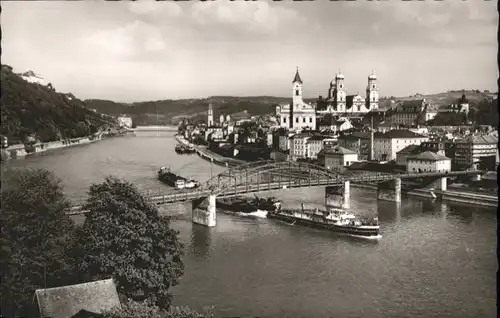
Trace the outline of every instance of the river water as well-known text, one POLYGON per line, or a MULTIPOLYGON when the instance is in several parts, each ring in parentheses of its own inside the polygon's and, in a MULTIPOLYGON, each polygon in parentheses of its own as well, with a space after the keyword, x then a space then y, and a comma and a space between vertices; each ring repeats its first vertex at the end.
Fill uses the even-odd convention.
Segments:
MULTIPOLYGON (((218 213, 216 228, 208 228, 191 224, 189 211, 183 211, 173 219, 172 226, 180 231, 182 240, 186 243, 185 274, 179 286, 173 289, 175 303, 201 309, 214 304, 216 316, 266 317, 496 317, 496 209, 404 197, 401 204, 377 201, 375 191, 351 188, 351 209, 358 214, 379 215, 382 239, 378 240, 357 239, 339 236, 325 231, 287 225, 273 220, 248 218, 218 213)), ((150 133, 108 139, 92 144, 48 152, 9 162, 1 167, 21 167, 44 168, 51 170, 64 182, 66 194, 75 201, 82 197, 93 182, 100 182, 108 175, 114 175, 135 183, 142 190, 165 191, 167 187, 156 180, 156 171, 162 165, 168 165, 185 176, 192 176, 203 182, 224 169, 212 165, 196 156, 179 156, 174 152, 175 140, 172 132, 150 133)), ((324 195, 323 188, 281 190, 270 194, 285 200, 285 206, 298 206, 302 201, 307 206, 321 206, 324 195)), ((76 222, 81 222, 83 217, 75 217, 76 222)))

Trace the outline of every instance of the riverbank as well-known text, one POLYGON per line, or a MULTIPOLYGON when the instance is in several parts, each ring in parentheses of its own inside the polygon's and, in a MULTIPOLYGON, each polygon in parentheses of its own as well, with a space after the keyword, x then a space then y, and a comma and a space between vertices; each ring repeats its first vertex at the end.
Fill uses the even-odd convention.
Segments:
POLYGON ((228 158, 213 152, 208 149, 204 146, 195 145, 186 140, 180 135, 176 135, 175 138, 180 144, 190 147, 194 148, 199 156, 204 159, 220 166, 227 167, 232 167, 247 163, 246 161, 241 160, 232 158, 228 158))
POLYGON ((103 139, 124 136, 130 134, 126 132, 124 133, 114 132, 105 132, 90 136, 77 138, 60 140, 48 142, 43 142, 36 143, 31 145, 19 144, 12 145, 5 149, 2 149, 2 162, 12 159, 16 159, 39 153, 42 153, 47 151, 65 148, 94 143, 103 139))

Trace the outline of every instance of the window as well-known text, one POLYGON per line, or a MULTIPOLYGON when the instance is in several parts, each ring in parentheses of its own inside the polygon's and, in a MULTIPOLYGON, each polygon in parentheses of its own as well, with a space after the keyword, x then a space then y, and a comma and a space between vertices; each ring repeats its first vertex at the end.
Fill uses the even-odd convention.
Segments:
POLYGON ((295 95, 298 96, 299 96, 299 92, 298 88, 295 92, 295 95))
POLYGON ((310 117, 309 120, 310 123, 312 123, 312 117, 310 117))
POLYGON ((303 119, 303 123, 307 122, 306 121, 306 118, 305 117, 301 118, 303 119))
POLYGON ((285 117, 283 117, 283 123, 286 123, 287 122, 287 118, 285 117))
POLYGON ((375 89, 375 85, 372 85, 372 88, 375 89))
POLYGON ((297 123, 299 122, 299 118, 297 116, 295 119, 296 124, 297 123))

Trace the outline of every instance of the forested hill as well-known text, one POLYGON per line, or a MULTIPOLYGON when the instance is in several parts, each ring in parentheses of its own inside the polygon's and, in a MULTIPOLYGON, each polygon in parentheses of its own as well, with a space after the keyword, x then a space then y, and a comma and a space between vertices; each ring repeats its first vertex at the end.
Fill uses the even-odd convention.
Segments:
POLYGON ((85 103, 71 94, 58 93, 51 84, 43 85, 26 81, 14 73, 12 67, 2 64, 1 77, 1 127, 0 134, 9 137, 9 143, 22 142, 29 136, 44 142, 68 138, 73 138, 87 136, 103 128, 111 126, 115 124, 108 119, 104 119, 101 115, 92 111, 86 107, 85 103))

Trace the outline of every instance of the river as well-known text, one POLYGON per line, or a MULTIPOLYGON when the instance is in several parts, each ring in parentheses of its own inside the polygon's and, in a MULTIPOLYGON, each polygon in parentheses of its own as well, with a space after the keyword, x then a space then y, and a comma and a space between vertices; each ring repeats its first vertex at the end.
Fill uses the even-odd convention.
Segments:
MULTIPOLYGON (((377 201, 375 191, 351 188, 351 209, 360 214, 379 214, 382 239, 374 241, 337 236, 329 232, 289 225, 266 219, 253 219, 218 213, 216 228, 208 228, 191 224, 189 211, 185 211, 172 220, 172 226, 180 231, 181 239, 186 243, 185 274, 179 286, 173 288, 174 302, 179 305, 188 305, 198 309, 214 304, 216 316, 262 317, 496 317, 496 209, 404 197, 401 204, 377 201)), ((213 166, 196 156, 179 156, 174 151, 175 142, 172 132, 150 133, 108 139, 92 144, 42 153, 6 163, 2 167, 22 167, 45 168, 54 172, 65 183, 65 192, 74 200, 82 197, 93 182, 100 182, 108 175, 114 175, 137 184, 142 190, 159 191, 167 188, 156 179, 156 171, 162 165, 168 165, 185 176, 193 176, 201 182, 222 171, 223 167, 213 166)), ((284 200, 288 206, 299 205, 302 200, 307 206, 322 205, 324 192, 321 188, 282 190, 271 194, 284 200)), ((82 217, 75 217, 76 222, 82 222, 82 217)))

